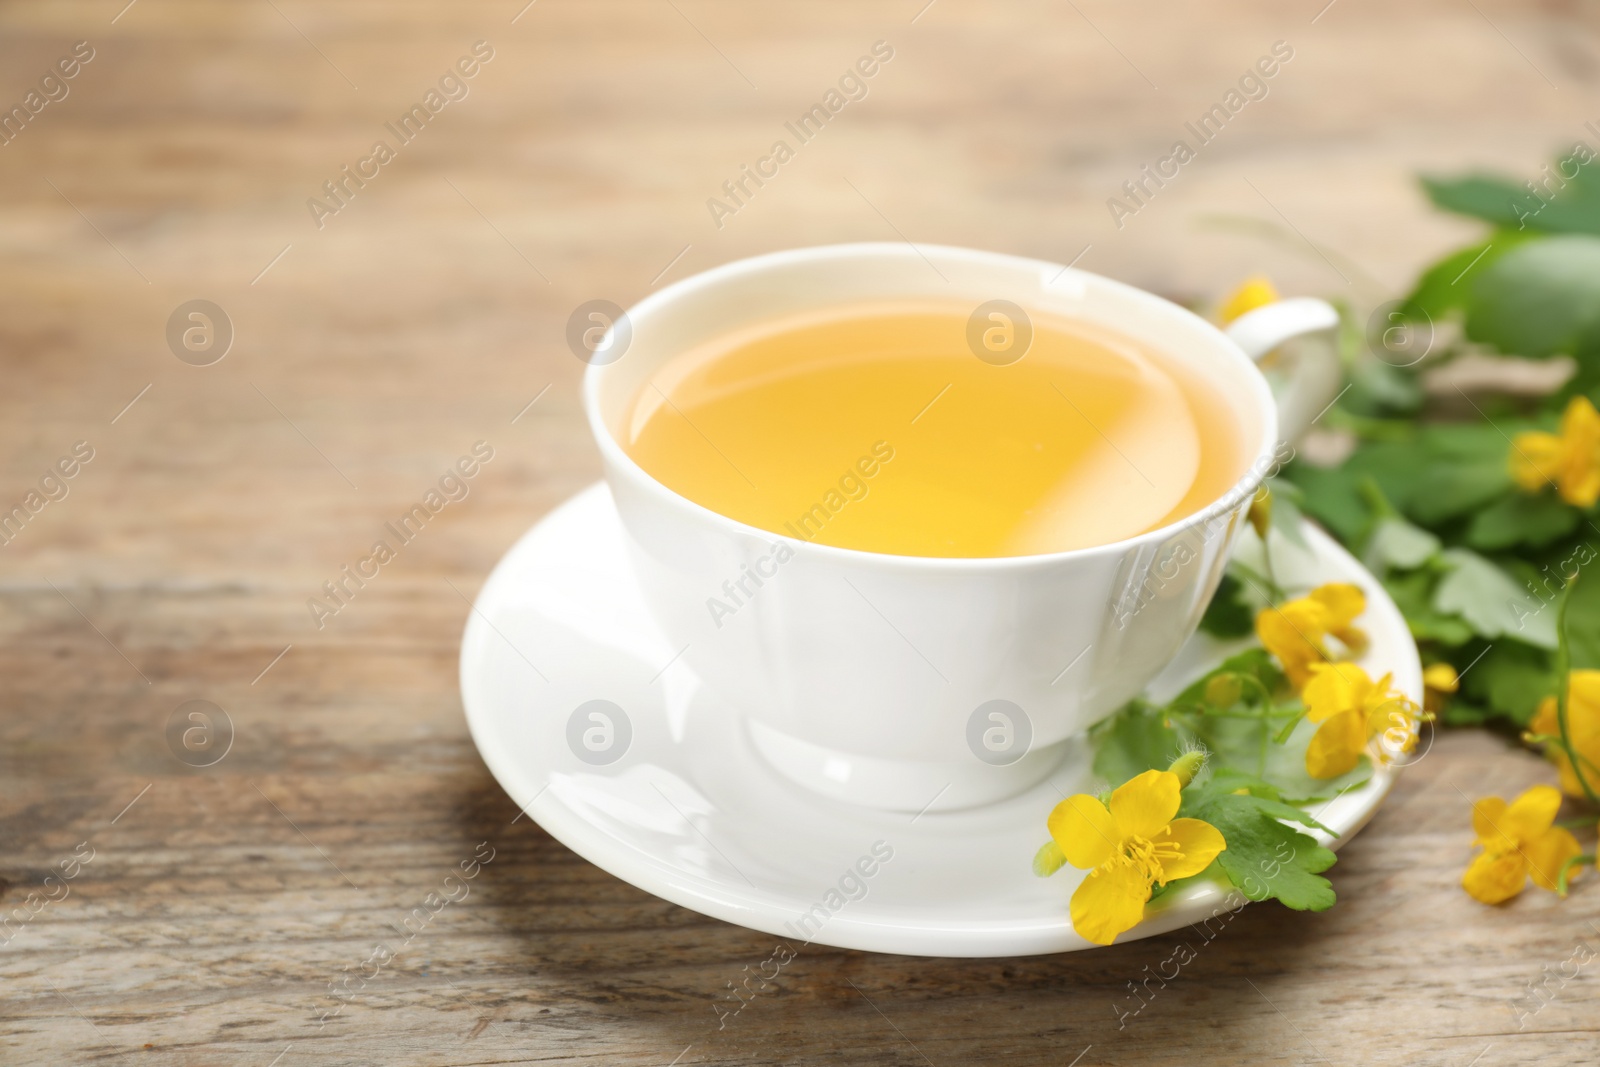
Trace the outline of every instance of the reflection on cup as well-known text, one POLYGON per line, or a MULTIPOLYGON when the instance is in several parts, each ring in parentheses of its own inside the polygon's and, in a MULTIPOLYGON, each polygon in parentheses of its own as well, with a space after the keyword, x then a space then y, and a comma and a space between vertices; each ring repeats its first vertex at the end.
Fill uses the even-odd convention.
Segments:
POLYGON ((606 766, 620 760, 630 748, 632 737, 632 725, 627 713, 618 705, 608 700, 594 699, 585 702, 574 709, 567 722, 566 735, 569 748, 578 759, 592 766, 606 766))

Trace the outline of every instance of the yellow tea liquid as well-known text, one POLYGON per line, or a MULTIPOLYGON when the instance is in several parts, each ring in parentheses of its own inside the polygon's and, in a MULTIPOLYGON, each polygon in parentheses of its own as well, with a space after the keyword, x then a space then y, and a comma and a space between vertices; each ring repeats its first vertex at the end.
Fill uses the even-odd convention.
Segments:
POLYGON ((1022 359, 1001 367, 979 359, 966 343, 970 307, 951 305, 851 306, 731 334, 670 359, 635 396, 621 428, 624 447, 642 468, 672 490, 716 512, 782 536, 864 551, 916 556, 987 557, 1047 553, 1110 543, 1168 524, 1221 497, 1243 475, 1248 459, 1230 408, 1214 384, 1128 339, 1085 324, 1034 316, 1032 342, 1022 359))

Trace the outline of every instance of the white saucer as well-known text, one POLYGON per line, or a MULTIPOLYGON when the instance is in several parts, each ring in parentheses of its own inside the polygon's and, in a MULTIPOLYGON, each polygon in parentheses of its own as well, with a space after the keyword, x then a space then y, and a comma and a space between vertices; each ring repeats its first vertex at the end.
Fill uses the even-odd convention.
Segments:
MULTIPOLYGON (((463 702, 472 736, 490 770, 516 803, 563 844, 623 880, 682 906, 800 944, 809 941, 845 948, 919 955, 989 957, 1047 953, 1091 947, 1071 927, 1067 902, 1083 875, 1069 867, 1043 880, 1030 871, 1051 807, 1089 782, 1087 745, 1046 781, 1009 800, 971 810, 915 816, 857 808, 823 798, 793 784, 763 762, 733 711, 705 689, 654 627, 635 588, 610 492, 596 484, 562 505, 521 538, 491 573, 465 628, 461 657, 463 702)), ((1372 637, 1364 664, 1372 673, 1393 672, 1397 687, 1420 703, 1422 669, 1403 617, 1373 577, 1322 531, 1306 525, 1307 550, 1275 540, 1274 559, 1286 587, 1343 579, 1365 588, 1368 606, 1362 625, 1372 637)), ((1225 897, 1216 886, 1197 885, 1163 896, 1124 941, 1164 932, 1211 917, 1225 897)), ((1391 787, 1394 771, 1379 769, 1367 783, 1312 811, 1344 843, 1365 824, 1391 787)), ((1167 697, 1232 649, 1201 635, 1190 641, 1150 690, 1167 697)))

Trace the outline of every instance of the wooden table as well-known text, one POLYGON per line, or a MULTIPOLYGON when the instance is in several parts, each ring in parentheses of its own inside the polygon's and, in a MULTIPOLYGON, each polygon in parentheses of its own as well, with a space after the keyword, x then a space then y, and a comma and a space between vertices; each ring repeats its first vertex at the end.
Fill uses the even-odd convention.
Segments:
POLYGON ((519 533, 599 472, 576 399, 580 365, 561 340, 569 312, 593 297, 629 304, 664 282, 751 253, 831 240, 908 238, 1066 259, 1174 296, 1209 299, 1250 270, 1367 306, 1401 288, 1428 257, 1475 230, 1425 208, 1412 173, 1487 164, 1523 176, 1586 131, 1600 60, 1593 10, 1566 2, 1275 3, 835 2, 784 5, 684 0, 312 4, 306 0, 67 0, 0 6, 1 100, 18 101, 82 39, 95 54, 0 150, 1 509, 11 509, 81 440, 94 455, 0 550, 5 692, 0 722, 0 905, 21 908, 65 862, 77 875, 0 947, 0 1061, 19 1064, 970 1063, 1064 1064, 1593 1064, 1597 1057, 1594 963, 1526 1015, 1526 990, 1600 939, 1600 886, 1586 878, 1566 903, 1534 890, 1499 910, 1476 905, 1456 885, 1469 853, 1468 797, 1552 779, 1540 761, 1485 733, 1442 737, 1333 871, 1342 904, 1320 916, 1252 906, 1122 1027, 1131 987, 1170 955, 1181 934, 1055 958, 940 961, 808 948, 770 994, 719 1032, 712 1002, 773 940, 664 903, 589 866, 517 813, 472 748, 459 705, 455 656, 469 596, 519 533), (496 451, 470 490, 319 630, 305 604, 479 439, 496 451), (1280 39, 1295 50, 1256 100, 1118 229, 1106 204, 1280 39), (880 39, 895 51, 853 102, 718 227, 707 204, 880 39), (451 906, 322 1027, 330 989, 483 842, 495 851, 466 900, 451 906), (168 748, 168 719, 191 699, 225 708, 235 735, 220 763, 190 768, 168 748), (168 348, 168 317, 193 298, 219 304, 235 334, 225 358, 168 348), (407 143, 385 131, 482 39, 494 54, 407 143), (306 203, 381 137, 399 146, 320 228, 306 203))

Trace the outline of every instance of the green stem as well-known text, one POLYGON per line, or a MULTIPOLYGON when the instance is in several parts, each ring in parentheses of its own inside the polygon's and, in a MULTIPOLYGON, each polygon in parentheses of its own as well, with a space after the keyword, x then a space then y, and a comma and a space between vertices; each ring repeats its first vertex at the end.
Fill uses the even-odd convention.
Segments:
POLYGON ((1258 721, 1264 718, 1275 719, 1287 717, 1298 718, 1303 715, 1303 712, 1276 712, 1264 714, 1257 712, 1217 712, 1200 709, 1194 712, 1186 712, 1186 714, 1202 715, 1207 718, 1247 719, 1253 721, 1258 721))
POLYGON ((1286 715, 1299 716, 1304 712, 1280 712, 1268 687, 1258 678, 1253 675, 1241 673, 1236 673, 1232 676, 1238 678, 1242 686, 1246 684, 1253 685, 1260 696, 1262 702, 1261 710, 1243 713, 1216 711, 1211 710, 1205 705, 1182 706, 1175 703, 1167 707, 1168 714, 1176 712, 1193 716, 1202 716, 1212 718, 1235 718, 1255 720, 1266 718, 1280 718, 1286 715))
POLYGON ((1272 710, 1275 706, 1271 692, 1258 676, 1249 674, 1238 674, 1241 681, 1253 684, 1259 693, 1265 707, 1272 710))
POLYGON ((1356 415, 1334 406, 1325 416, 1326 424, 1329 428, 1349 430, 1361 439, 1371 441, 1407 441, 1415 438, 1415 426, 1407 420, 1389 420, 1372 418, 1356 415))
POLYGON ((1566 582, 1558 599, 1557 624, 1558 645, 1556 662, 1557 694, 1557 716, 1561 746, 1568 755, 1574 775, 1578 780, 1587 798, 1591 803, 1600 804, 1600 798, 1583 769, 1583 764, 1589 762, 1580 756, 1572 742, 1568 718, 1570 682, 1570 652, 1566 622, 1571 595, 1578 579, 1576 572, 1566 582))
POLYGON ((1559 896, 1563 898, 1567 896, 1570 875, 1574 868, 1587 864, 1594 865, 1597 857, 1593 854, 1583 854, 1569 859, 1564 866, 1558 878, 1556 890, 1559 896))
POLYGON ((1590 816, 1588 817, 1578 817, 1556 821, 1553 825, 1559 828, 1570 830, 1588 829, 1596 826, 1596 817, 1590 816))
POLYGON ((1399 517, 1399 513, 1385 495, 1375 479, 1369 476, 1363 478, 1359 486, 1360 494, 1372 509, 1376 518, 1399 517))
POLYGON ((1265 777, 1269 748, 1272 737, 1270 726, 1270 720, 1275 717, 1276 706, 1271 693, 1260 679, 1251 675, 1241 675, 1242 679, 1253 684, 1260 694, 1262 702, 1256 716, 1260 724, 1261 740, 1258 762, 1258 777, 1265 777))
POLYGON ((1258 778, 1265 778, 1270 743, 1272 734, 1267 719, 1263 717, 1260 724, 1261 728, 1261 737, 1258 758, 1258 778))
POLYGON ((1274 580, 1251 567, 1235 559, 1230 563, 1230 567, 1236 570, 1253 583, 1264 588, 1273 604, 1284 600, 1286 596, 1285 592, 1274 580))
POLYGON ((1274 740, 1279 744, 1286 744, 1292 734, 1306 714, 1306 709, 1291 713, 1291 717, 1274 740))
MULTIPOLYGON (((1267 580, 1273 590, 1277 591, 1274 595, 1274 600, 1281 600, 1281 587, 1277 582, 1275 569, 1273 561, 1269 537, 1264 536, 1260 539, 1262 546, 1262 560, 1267 580)), ((1270 534, 1270 522, 1267 530, 1270 534)))

